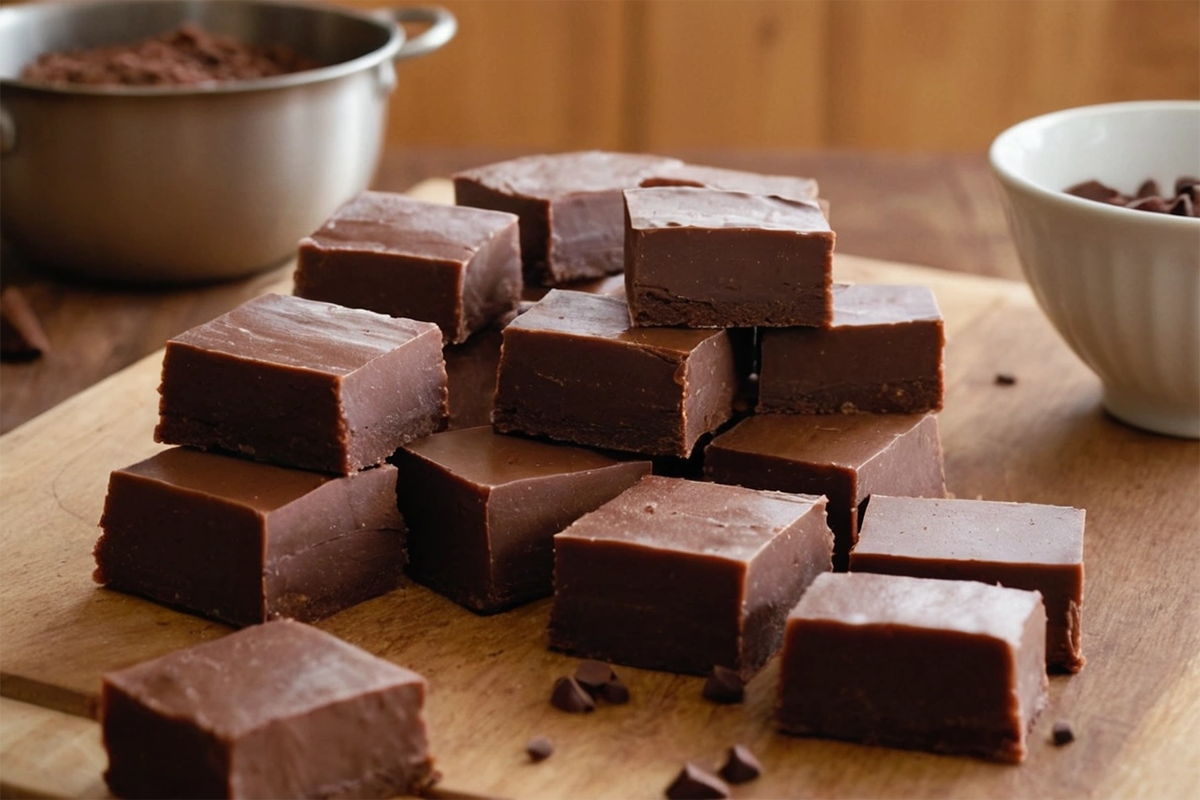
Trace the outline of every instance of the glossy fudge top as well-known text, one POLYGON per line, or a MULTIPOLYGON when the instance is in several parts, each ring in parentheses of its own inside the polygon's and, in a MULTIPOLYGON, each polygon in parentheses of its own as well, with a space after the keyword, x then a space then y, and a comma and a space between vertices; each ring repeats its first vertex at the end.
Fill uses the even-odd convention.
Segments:
POLYGON ((682 163, 665 168, 642 180, 641 186, 647 188, 667 186, 687 186, 774 196, 795 199, 816 199, 818 195, 818 182, 811 178, 787 176, 767 175, 752 172, 682 163))
POLYGON ((521 481, 609 467, 621 462, 587 449, 497 433, 489 425, 439 433, 406 445, 405 449, 476 485, 493 487, 521 481))
POLYGON ((899 438, 912 430, 926 418, 928 414, 857 414, 789 415, 760 414, 747 418, 731 430, 717 437, 710 446, 733 451, 753 453, 809 463, 827 463, 850 468, 859 468, 888 448, 899 438))
POLYGON ((633 328, 626 303, 622 298, 555 289, 508 325, 507 330, 543 331, 624 342, 648 348, 688 353, 704 341, 725 332, 720 330, 672 328, 633 328))
POLYGON ((1085 513, 1082 509, 1048 505, 987 501, 876 496, 871 498, 854 552, 936 560, 964 560, 1013 563, 1078 564, 1082 562, 1085 513))
POLYGON ((1041 604, 1041 595, 1037 592, 1006 588, 973 581, 941 580, 869 573, 821 573, 813 582, 791 613, 788 619, 824 620, 852 626, 881 625, 948 630, 997 638, 1018 646, 1022 641, 1026 620, 1041 604))
POLYGON ((439 330, 434 323, 415 321, 288 295, 268 294, 249 301, 216 319, 180 334, 170 342, 228 355, 234 358, 345 376, 431 330, 439 330))
POLYGON ((631 190, 624 192, 630 224, 634 230, 677 228, 756 230, 803 233, 828 233, 831 229, 824 215, 814 202, 738 192, 686 187, 663 187, 631 190))
POLYGON ((928 287, 911 285, 845 284, 835 284, 832 288, 833 315, 831 327, 836 328, 895 324, 919 320, 937 321, 943 318, 932 291, 928 287))
POLYGON ((655 171, 680 163, 676 160, 657 156, 596 151, 530 156, 497 163, 457 173, 454 178, 472 180, 504 194, 551 200, 578 193, 616 191, 638 185, 641 179, 655 171))
POLYGON ((180 447, 172 448, 116 472, 135 476, 197 494, 218 497, 261 513, 268 513, 291 503, 330 481, 342 480, 342 476, 303 471, 180 447))
POLYGON ((421 675, 374 656, 331 635, 289 619, 262 624, 104 676, 105 681, 142 702, 161 715, 194 721, 200 729, 233 738, 278 720, 299 716, 321 707, 400 685, 425 683, 421 675))
POLYGON ((517 223, 517 215, 497 211, 424 202, 394 193, 366 191, 344 204, 314 233, 300 242, 301 247, 309 246, 321 249, 346 249, 368 251, 464 264, 499 232, 517 223))
POLYGON ((635 546, 743 561, 750 561, 784 529, 817 505, 823 504, 824 498, 807 495, 772 492, 650 475, 597 510, 582 517, 555 537, 624 543, 635 546))

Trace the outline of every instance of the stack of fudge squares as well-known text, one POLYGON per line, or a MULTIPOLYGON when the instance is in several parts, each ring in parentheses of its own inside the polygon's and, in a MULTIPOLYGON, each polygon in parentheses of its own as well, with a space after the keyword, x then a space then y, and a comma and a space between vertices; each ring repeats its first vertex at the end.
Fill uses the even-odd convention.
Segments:
POLYGON ((516 159, 456 174, 454 207, 371 191, 352 199, 301 244, 293 297, 262 297, 167 344, 158 440, 183 446, 113 474, 97 556, 100 582, 240 625, 280 616, 315 619, 398 586, 402 573, 476 613, 493 614, 550 595, 549 646, 566 653, 644 668, 703 675, 721 666, 748 680, 782 649, 777 724, 781 731, 1020 761, 1033 719, 1046 701, 1046 669, 1079 670, 1083 511, 1074 508, 947 499, 937 418, 944 399, 942 317, 926 287, 833 284, 834 235, 815 180, 697 166, 657 156, 585 152, 516 159))

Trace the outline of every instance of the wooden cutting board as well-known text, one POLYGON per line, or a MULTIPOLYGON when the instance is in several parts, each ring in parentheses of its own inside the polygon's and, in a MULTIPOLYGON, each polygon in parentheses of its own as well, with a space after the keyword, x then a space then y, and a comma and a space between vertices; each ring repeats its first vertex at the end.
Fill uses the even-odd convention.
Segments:
MULTIPOLYGON (((749 745, 765 763, 764 777, 734 790, 734 797, 1185 797, 1200 786, 1200 445, 1125 428, 1099 410, 1099 383, 1057 338, 1022 284, 840 255, 834 269, 840 280, 928 284, 934 288, 947 320, 947 399, 941 422, 949 487, 958 496, 1072 505, 1086 508, 1084 642, 1088 665, 1079 676, 1052 676, 1049 708, 1035 724, 1028 760, 1021 767, 787 736, 774 732, 770 720, 778 671, 774 662, 750 684, 745 705, 718 707, 700 698, 701 679, 619 667, 633 702, 579 717, 558 712, 547 704, 551 683, 578 662, 545 649, 546 600, 494 617, 480 618, 419 587, 405 588, 337 615, 319 627, 426 675, 431 682, 428 716, 433 748, 445 777, 436 794, 535 798, 659 797, 685 759, 713 765, 735 741, 749 745), (523 744, 539 733, 555 740, 557 752, 542 764, 527 764, 523 744), (1063 749, 1049 745, 1050 726, 1059 719, 1071 721, 1079 739, 1063 749), (997 372, 1012 373, 1016 385, 997 385, 997 372)), ((161 354, 154 354, 0 438, 0 794, 68 797, 101 796, 105 760, 92 714, 101 673, 223 634, 223 626, 94 586, 91 554, 109 472, 162 449, 152 442, 161 354)), ((442 180, 417 187, 420 196, 444 200, 448 185, 442 180)))

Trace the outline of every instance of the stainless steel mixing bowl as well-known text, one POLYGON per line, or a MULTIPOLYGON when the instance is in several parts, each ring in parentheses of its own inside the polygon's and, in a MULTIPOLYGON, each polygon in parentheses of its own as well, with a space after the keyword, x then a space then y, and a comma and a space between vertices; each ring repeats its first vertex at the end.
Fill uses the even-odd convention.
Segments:
POLYGON ((392 62, 432 52, 455 36, 456 18, 440 8, 406 8, 369 13, 324 6, 245 0, 130 0, 119 2, 25 4, 0 8, 0 218, 3 235, 36 261, 70 274, 108 281, 178 283, 243 276, 276 265, 294 253, 298 239, 315 229, 340 204, 369 184, 381 151, 388 99, 397 82, 392 62), (186 22, 253 43, 282 43, 329 66, 282 76, 199 87, 50 87, 19 81, 21 68, 42 53, 147 38, 186 22), (407 40, 400 22, 429 24, 419 36, 407 40))

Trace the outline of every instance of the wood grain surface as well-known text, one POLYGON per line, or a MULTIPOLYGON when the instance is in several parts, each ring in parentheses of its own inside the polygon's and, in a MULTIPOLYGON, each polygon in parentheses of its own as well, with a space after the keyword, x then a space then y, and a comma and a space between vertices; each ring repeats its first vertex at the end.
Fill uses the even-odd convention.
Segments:
MULTIPOLYGON (((556 712, 547 702, 551 682, 578 662, 545 649, 546 600, 494 617, 478 617, 419 587, 407 587, 321 622, 320 627, 430 677, 428 715, 434 749, 445 778, 439 792, 508 797, 658 797, 685 759, 712 764, 734 741, 748 744, 767 766, 764 777, 735 791, 735 797, 1186 797, 1200 782, 1200 549, 1200 444, 1146 434, 1116 423, 1099 410, 1099 384, 1054 335, 1023 284, 844 256, 835 261, 839 279, 932 285, 948 321, 948 395, 941 421, 949 486, 958 496, 1074 505, 1087 508, 1084 646, 1089 664, 1079 676, 1052 676, 1050 706, 1034 727, 1028 761, 1021 767, 783 736, 770 723, 777 671, 773 663, 751 683, 744 706, 715 706, 700 698, 701 679, 620 667, 634 700, 583 717, 556 712), (558 752, 540 765, 526 763, 525 740, 540 733, 555 740, 558 752), (1071 721, 1079 740, 1064 749, 1049 744, 1049 727, 1059 718, 1071 721), (1014 386, 996 385, 997 371, 1017 376, 1014 386)), ((160 355, 153 354, 0 439, 0 502, 4 509, 0 566, 0 714, 0 787, 8 795, 81 796, 96 792, 102 755, 91 714, 102 672, 225 633, 220 625, 93 585, 91 550, 109 471, 152 454, 160 355), (31 750, 20 731, 36 731, 43 744, 31 750), (72 752, 82 748, 69 764, 43 754, 72 752)))

